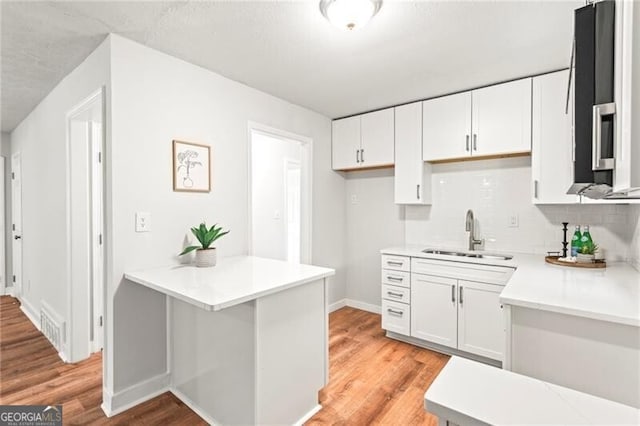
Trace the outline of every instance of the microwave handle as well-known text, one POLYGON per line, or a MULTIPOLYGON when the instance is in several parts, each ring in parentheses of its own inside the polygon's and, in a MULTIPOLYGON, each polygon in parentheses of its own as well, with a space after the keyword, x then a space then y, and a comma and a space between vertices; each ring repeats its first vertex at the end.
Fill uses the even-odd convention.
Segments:
POLYGON ((601 148, 602 134, 602 120, 604 116, 614 115, 616 112, 615 103, 611 103, 601 104, 593 106, 593 117, 592 140, 592 171, 613 170, 615 166, 615 158, 602 158, 601 148))

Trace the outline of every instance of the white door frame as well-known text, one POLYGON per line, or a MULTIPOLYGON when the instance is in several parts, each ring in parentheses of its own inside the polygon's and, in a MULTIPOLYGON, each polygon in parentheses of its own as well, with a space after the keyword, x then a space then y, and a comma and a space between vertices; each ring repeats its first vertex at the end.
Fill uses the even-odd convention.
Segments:
MULTIPOLYGON (((0 294, 6 294, 7 280, 8 278, 6 272, 6 233, 5 218, 6 216, 4 191, 2 191, 2 196, 0 196, 0 294)), ((5 189, 5 175, 6 161, 5 157, 0 157, 0 188, 5 189)))
POLYGON ((12 229, 11 233, 12 243, 12 275, 11 280, 13 284, 13 296, 20 298, 22 295, 22 252, 23 254, 22 246, 23 242, 22 237, 23 232, 22 227, 22 210, 21 157, 21 152, 17 152, 11 155, 12 184, 11 182, 12 208, 12 229))
POLYGON ((104 165, 103 158, 105 135, 105 90, 101 87, 66 113, 66 157, 68 166, 66 171, 67 215, 67 275, 69 279, 67 295, 68 306, 67 313, 68 329, 65 354, 69 362, 76 362, 88 358, 91 353, 100 350, 104 341, 104 317, 100 323, 98 317, 105 314, 105 278, 106 268, 104 252, 104 183, 104 165), (71 174, 72 162, 71 129, 74 122, 87 120, 87 140, 89 144, 86 148, 89 154, 87 175, 89 188, 89 211, 87 220, 89 224, 88 236, 89 240, 89 280, 75 280, 73 272, 74 265, 73 252, 82 248, 74 247, 72 236, 72 189, 71 174), (91 119, 79 118, 97 106, 100 106, 100 127, 98 133, 94 133, 91 119), (97 178, 101 189, 95 192, 93 185, 97 178), (95 308, 94 298, 102 305, 100 310, 95 308), (100 139, 95 147, 92 141, 97 135, 100 139), (100 279, 99 283, 94 287, 95 279, 100 279), (76 321, 82 322, 82 326, 75 325, 76 321), (87 294, 80 298, 78 294, 87 294), (93 210, 98 208, 99 212, 93 210))
POLYGON ((248 238, 249 255, 253 255, 252 214, 252 137, 253 133, 260 133, 269 136, 281 139, 287 139, 301 143, 301 168, 302 172, 301 195, 301 251, 300 262, 308 264, 312 263, 312 208, 313 168, 313 142, 312 138, 300 135, 261 124, 249 121, 248 126, 248 238))
MULTIPOLYGON (((288 158, 284 158, 284 171, 283 176, 285 193, 283 210, 283 221, 287 234, 287 242, 290 231, 289 224, 289 172, 294 169, 298 170, 300 177, 300 196, 299 196, 301 205, 302 202, 302 166, 301 161, 288 158)), ((300 241, 299 255, 301 260, 302 250, 302 241, 300 241)), ((302 216, 299 220, 300 228, 299 232, 301 235, 302 229, 302 216)), ((289 257, 289 245, 287 244, 287 261, 289 257)), ((300 205, 300 216, 302 215, 302 206, 300 205)), ((299 235, 299 240, 302 240, 299 235)))

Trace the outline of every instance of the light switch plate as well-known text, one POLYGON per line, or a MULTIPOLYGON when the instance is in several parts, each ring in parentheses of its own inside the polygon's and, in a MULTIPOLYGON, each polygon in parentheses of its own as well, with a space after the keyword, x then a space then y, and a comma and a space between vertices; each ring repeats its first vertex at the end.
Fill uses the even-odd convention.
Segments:
POLYGON ((514 228, 520 227, 519 226, 519 218, 517 214, 512 214, 514 215, 510 215, 508 221, 508 226, 514 228))
POLYGON ((151 232, 151 214, 148 212, 136 212, 135 219, 135 228, 136 232, 151 232))

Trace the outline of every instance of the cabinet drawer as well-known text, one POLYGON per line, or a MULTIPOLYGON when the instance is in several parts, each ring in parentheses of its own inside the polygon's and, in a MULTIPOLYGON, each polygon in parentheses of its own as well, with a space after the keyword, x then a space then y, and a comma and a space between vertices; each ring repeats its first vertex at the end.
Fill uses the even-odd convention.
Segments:
POLYGON ((410 287, 410 273, 406 272, 383 269, 381 279, 382 284, 405 287, 410 287))
POLYGON ((471 281, 502 285, 506 284, 513 273, 514 269, 507 267, 493 266, 470 263, 449 261, 445 261, 422 258, 412 258, 411 269, 413 273, 444 277, 450 277, 456 279, 463 279, 471 281))
POLYGON ((410 261, 410 257, 389 255, 382 255, 382 268, 403 271, 409 272, 411 263, 410 261))
POLYGON ((389 331, 409 336, 410 332, 410 305, 384 300, 382 302, 382 328, 389 331))
POLYGON ((405 303, 410 303, 410 289, 406 287, 402 287, 387 285, 382 284, 382 299, 383 299, 405 303))

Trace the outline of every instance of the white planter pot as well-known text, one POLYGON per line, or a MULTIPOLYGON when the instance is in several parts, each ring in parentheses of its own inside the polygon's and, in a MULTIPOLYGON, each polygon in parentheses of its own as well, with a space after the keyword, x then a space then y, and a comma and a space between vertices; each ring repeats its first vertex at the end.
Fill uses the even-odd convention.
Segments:
POLYGON ((577 263, 593 263, 594 261, 594 255, 592 254, 584 254, 578 253, 576 259, 577 263))
POLYGON ((207 249, 196 249, 195 265, 198 267, 212 267, 216 265, 217 253, 215 248, 211 248, 207 249))

